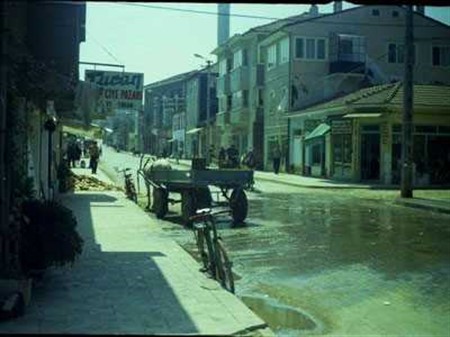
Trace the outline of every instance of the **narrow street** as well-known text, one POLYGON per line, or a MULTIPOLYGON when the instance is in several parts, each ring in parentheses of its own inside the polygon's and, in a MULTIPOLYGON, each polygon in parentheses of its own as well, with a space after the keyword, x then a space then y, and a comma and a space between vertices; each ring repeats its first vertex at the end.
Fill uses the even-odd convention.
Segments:
MULTIPOLYGON (((448 335, 450 328, 448 295, 450 291, 450 249, 448 245, 450 234, 448 215, 407 208, 383 201, 382 195, 387 191, 363 191, 296 188, 274 183, 256 181, 257 192, 248 193, 249 215, 244 226, 234 227, 225 219, 220 224, 220 232, 234 264, 233 268, 237 275, 237 294, 280 335, 369 335, 448 335)), ((195 255, 194 235, 181 225, 179 219, 179 205, 169 207, 170 211, 165 220, 159 220, 161 227, 185 249, 195 255)), ((102 159, 104 166, 121 168, 138 166, 139 158, 107 148, 102 159)))

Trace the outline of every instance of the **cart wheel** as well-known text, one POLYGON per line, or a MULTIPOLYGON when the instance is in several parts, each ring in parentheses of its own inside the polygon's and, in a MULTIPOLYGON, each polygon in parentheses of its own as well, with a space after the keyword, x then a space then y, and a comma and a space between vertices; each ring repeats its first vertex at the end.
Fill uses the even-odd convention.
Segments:
POLYGON ((163 188, 154 188, 153 193, 153 210, 158 218, 161 219, 167 214, 168 210, 168 192, 163 188))
POLYGON ((247 216, 248 208, 248 203, 247 198, 245 193, 242 189, 238 188, 240 189, 234 189, 230 197, 230 207, 232 212, 232 216, 234 223, 240 223, 244 221, 247 216))
POLYGON ((185 226, 190 226, 192 222, 188 219, 195 214, 196 208, 196 202, 194 193, 191 191, 184 191, 182 194, 182 216, 183 222, 187 225, 185 226))
POLYGON ((211 193, 208 187, 203 187, 205 188, 200 188, 196 189, 195 196, 197 209, 207 208, 211 207, 212 201, 211 193))

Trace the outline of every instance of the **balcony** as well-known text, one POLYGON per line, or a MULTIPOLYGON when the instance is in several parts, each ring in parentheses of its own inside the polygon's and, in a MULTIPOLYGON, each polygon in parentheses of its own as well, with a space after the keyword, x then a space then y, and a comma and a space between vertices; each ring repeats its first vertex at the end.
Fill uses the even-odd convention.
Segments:
POLYGON ((248 124, 249 120, 249 109, 247 108, 237 108, 239 109, 235 109, 230 112, 230 124, 236 126, 245 126, 248 124))
POLYGON ((230 82, 231 91, 234 92, 249 89, 249 68, 247 67, 240 67, 233 70, 232 71, 230 75, 231 79, 230 82))
POLYGON ((226 127, 230 122, 230 112, 221 112, 216 114, 216 126, 221 127, 226 127))
POLYGON ((217 94, 218 96, 222 95, 226 95, 230 94, 230 75, 226 74, 227 75, 223 75, 217 78, 217 94))

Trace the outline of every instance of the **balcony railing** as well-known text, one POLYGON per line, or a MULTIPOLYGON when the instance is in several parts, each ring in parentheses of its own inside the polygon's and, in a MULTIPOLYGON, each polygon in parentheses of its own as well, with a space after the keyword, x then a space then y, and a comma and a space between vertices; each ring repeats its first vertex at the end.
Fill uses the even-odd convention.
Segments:
POLYGON ((217 94, 218 96, 222 95, 226 95, 230 94, 230 75, 226 74, 217 78, 217 94))
POLYGON ((230 124, 235 125, 246 125, 249 121, 249 112, 248 108, 238 108, 240 109, 235 109, 230 112, 230 124))
POLYGON ((226 127, 230 122, 230 112, 221 112, 217 114, 216 115, 216 125, 220 127, 226 127))
POLYGON ((249 68, 247 67, 240 67, 238 68, 233 70, 230 75, 231 79, 230 82, 231 91, 234 92, 249 89, 249 68))

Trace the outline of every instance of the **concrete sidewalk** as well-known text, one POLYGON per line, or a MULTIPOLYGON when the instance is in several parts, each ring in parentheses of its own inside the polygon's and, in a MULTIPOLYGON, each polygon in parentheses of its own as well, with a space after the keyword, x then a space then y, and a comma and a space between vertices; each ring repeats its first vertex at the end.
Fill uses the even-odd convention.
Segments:
POLYGON ((42 281, 34 286, 31 302, 24 316, 12 321, 4 322, 0 325, 0 333, 59 333, 82 334, 166 334, 223 335, 242 334, 251 330, 256 335, 272 335, 266 324, 249 309, 234 295, 222 289, 219 284, 199 272, 199 264, 172 239, 166 236, 159 226, 158 221, 153 215, 148 215, 135 204, 125 198, 122 192, 77 192, 62 196, 62 202, 73 210, 78 220, 79 231, 85 241, 83 253, 73 266, 48 270, 42 281))

